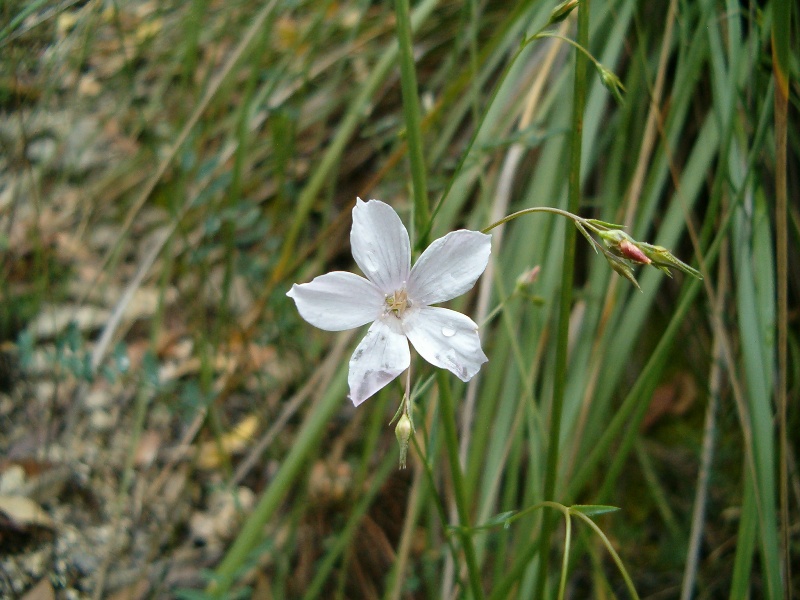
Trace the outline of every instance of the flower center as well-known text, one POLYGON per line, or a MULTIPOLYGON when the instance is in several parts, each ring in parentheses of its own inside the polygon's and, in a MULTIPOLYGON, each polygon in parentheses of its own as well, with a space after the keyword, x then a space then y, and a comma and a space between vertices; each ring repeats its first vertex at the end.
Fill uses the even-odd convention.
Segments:
POLYGON ((385 302, 387 312, 393 312, 398 319, 411 304, 407 296, 407 291, 403 288, 389 295, 386 295, 385 302))

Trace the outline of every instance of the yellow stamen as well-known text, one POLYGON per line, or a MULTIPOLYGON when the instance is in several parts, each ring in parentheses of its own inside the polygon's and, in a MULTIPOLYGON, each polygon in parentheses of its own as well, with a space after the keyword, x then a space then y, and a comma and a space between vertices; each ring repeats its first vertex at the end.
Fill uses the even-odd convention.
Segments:
POLYGON ((404 312, 408 305, 408 298, 405 289, 401 289, 391 295, 387 295, 385 300, 388 310, 394 312, 395 316, 399 317, 404 312))

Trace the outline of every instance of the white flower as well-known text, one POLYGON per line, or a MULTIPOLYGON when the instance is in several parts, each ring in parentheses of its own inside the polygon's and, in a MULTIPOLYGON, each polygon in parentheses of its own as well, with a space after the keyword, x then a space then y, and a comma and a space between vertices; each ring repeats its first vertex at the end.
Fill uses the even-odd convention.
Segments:
POLYGON ((434 241, 422 254, 412 269, 410 265, 410 245, 408 233, 397 214, 389 205, 377 200, 363 201, 359 198, 354 208, 351 235, 352 255, 367 278, 346 272, 333 272, 317 277, 308 284, 294 284, 287 295, 293 299, 302 317, 314 326, 330 331, 346 330, 372 322, 367 334, 352 355, 349 365, 350 398, 356 406, 384 387, 411 365, 408 340, 423 358, 435 366, 447 369, 464 381, 470 380, 488 359, 481 348, 477 325, 463 314, 431 305, 451 299, 470 290, 487 265, 491 249, 491 236, 476 231, 458 230, 434 241))

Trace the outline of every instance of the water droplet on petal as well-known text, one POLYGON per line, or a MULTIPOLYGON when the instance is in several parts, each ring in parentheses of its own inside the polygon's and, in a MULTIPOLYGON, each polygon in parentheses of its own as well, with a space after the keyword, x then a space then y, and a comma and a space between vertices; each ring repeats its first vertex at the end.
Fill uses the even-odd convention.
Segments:
POLYGON ((453 337, 455 334, 457 332, 453 329, 446 327, 442 327, 441 332, 444 337, 453 337))

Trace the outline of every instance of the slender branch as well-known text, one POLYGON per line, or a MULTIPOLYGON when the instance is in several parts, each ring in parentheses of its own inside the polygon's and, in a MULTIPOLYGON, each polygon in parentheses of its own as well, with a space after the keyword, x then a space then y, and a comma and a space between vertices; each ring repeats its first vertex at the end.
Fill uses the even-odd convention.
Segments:
POLYGON ((579 518, 585 522, 600 538, 617 566, 629 592, 633 599, 640 600, 632 581, 623 564, 621 559, 608 538, 605 534, 593 520, 583 513, 574 509, 570 509, 570 514, 579 518))
POLYGON ((584 54, 598 69, 602 69, 601 63, 583 46, 579 43, 569 38, 556 33, 544 31, 531 36, 535 39, 544 38, 554 38, 568 43, 584 54))
MULTIPOLYGON (((566 385, 567 356, 574 270, 576 235, 576 228, 567 228, 564 235, 563 256, 556 353, 548 448, 543 496, 545 500, 553 499, 556 489, 561 423, 566 385)), ((570 161, 568 207, 570 213, 576 213, 579 207, 583 122, 583 116, 586 99, 586 56, 582 53, 575 53, 575 66, 571 138, 570 143, 570 161)), ((535 598, 543 598, 546 587, 549 557, 550 540, 554 526, 554 520, 547 513, 543 517, 539 549, 539 567, 535 598)), ((588 48, 589 18, 590 0, 584 0, 578 10, 578 44, 588 48)))
POLYGON ((556 208, 543 206, 524 209, 511 214, 481 230, 484 234, 499 226, 524 215, 539 212, 550 213, 564 216, 571 219, 577 223, 581 223, 583 225, 587 225, 587 221, 584 219, 568 211, 556 208))

